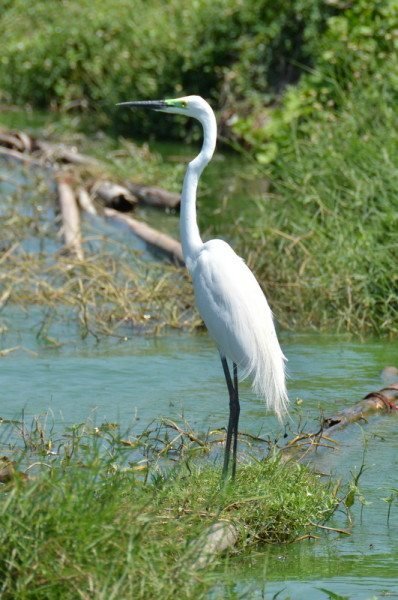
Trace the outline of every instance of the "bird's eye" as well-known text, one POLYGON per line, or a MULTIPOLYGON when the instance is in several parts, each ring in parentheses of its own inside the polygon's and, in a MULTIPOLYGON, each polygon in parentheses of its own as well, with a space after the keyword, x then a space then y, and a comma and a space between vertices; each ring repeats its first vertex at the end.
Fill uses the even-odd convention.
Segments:
POLYGON ((181 104, 181 108, 186 108, 187 106, 187 101, 183 100, 182 102, 181 100, 180 106, 181 104))

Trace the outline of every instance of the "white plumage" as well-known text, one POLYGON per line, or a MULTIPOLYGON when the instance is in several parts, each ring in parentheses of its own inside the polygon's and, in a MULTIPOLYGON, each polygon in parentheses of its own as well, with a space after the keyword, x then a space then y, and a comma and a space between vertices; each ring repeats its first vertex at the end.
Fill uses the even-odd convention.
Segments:
POLYGON ((123 105, 145 107, 164 112, 181 114, 195 118, 202 124, 204 135, 202 149, 196 158, 189 163, 184 180, 181 198, 180 232, 183 254, 188 269, 192 277, 197 307, 220 353, 230 399, 230 412, 224 461, 223 477, 228 473, 229 457, 233 437, 233 455, 232 478, 236 470, 236 455, 239 415, 238 370, 243 377, 250 376, 256 394, 264 399, 268 408, 273 410, 280 420, 287 410, 288 400, 285 384, 285 360, 276 335, 272 314, 266 299, 252 272, 227 243, 221 240, 212 240, 203 244, 198 228, 196 214, 196 194, 200 175, 213 156, 217 137, 217 128, 215 116, 209 104, 199 96, 188 96, 183 98, 155 101, 128 102, 123 105), (233 361, 232 377, 226 359, 233 361))
POLYGON ((266 299, 258 283, 253 274, 244 262, 227 243, 221 240, 212 240, 203 244, 191 273, 195 294, 196 304, 210 334, 222 354, 238 365, 242 378, 251 377, 254 392, 264 399, 268 408, 273 409, 280 420, 287 409, 287 397, 285 385, 284 357, 276 335, 272 314, 266 299))

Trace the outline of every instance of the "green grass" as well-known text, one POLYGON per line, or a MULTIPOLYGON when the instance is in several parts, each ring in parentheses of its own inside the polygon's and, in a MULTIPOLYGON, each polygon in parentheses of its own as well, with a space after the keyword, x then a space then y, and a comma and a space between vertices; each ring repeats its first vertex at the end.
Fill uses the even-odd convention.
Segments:
POLYGON ((398 279, 395 266, 398 260, 398 243, 396 232, 398 221, 398 203, 396 191, 398 187, 397 116, 389 91, 380 86, 363 86, 346 96, 343 110, 307 127, 305 135, 292 130, 278 159, 268 172, 272 180, 271 194, 258 202, 259 221, 243 232, 242 244, 266 289, 278 321, 291 328, 319 328, 362 334, 376 334, 396 336, 398 332, 398 279))
POLYGON ((16 479, 0 487, 0 596, 5 599, 100 598, 201 598, 222 579, 227 564, 222 556, 215 557, 205 569, 198 569, 195 560, 199 547, 195 545, 211 524, 221 519, 232 521, 239 533, 238 543, 231 551, 230 562, 250 545, 290 542, 314 529, 310 522, 324 522, 335 510, 337 503, 336 494, 329 484, 303 466, 292 463, 283 464, 276 456, 240 466, 235 484, 221 487, 220 466, 209 463, 196 464, 192 456, 208 450, 206 441, 195 445, 187 438, 174 444, 156 428, 152 433, 121 440, 117 432, 110 426, 93 430, 80 425, 51 440, 37 426, 30 434, 24 433, 25 450, 22 454, 14 446, 13 457, 22 461, 20 468, 30 465, 29 480, 16 479), (139 452, 147 454, 149 470, 143 470, 139 452), (171 450, 167 460, 174 459, 174 466, 167 466, 164 443, 171 450), (164 448, 160 456, 154 446, 164 448))

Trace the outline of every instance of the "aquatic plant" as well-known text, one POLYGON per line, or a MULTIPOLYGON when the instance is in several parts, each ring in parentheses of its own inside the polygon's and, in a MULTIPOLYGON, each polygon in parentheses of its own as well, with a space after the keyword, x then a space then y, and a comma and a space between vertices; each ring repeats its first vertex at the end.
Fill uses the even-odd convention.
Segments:
POLYGON ((219 467, 197 460, 209 452, 210 442, 185 426, 163 426, 154 424, 139 435, 121 433, 116 425, 108 423, 95 427, 89 424, 77 425, 61 433, 50 433, 36 421, 32 429, 19 422, 12 424, 19 433, 13 436, 9 433, 2 447, 16 462, 16 474, 0 487, 0 593, 4 599, 29 596, 34 598, 119 597, 149 598, 158 596, 187 598, 202 597, 217 583, 222 585, 225 561, 215 554, 204 570, 197 561, 209 527, 220 521, 231 523, 239 534, 231 556, 244 552, 248 545, 293 541, 302 536, 306 537, 315 527, 309 523, 323 523, 337 507, 336 490, 326 481, 303 466, 281 462, 276 454, 241 466, 234 486, 221 487, 219 467), (17 476, 18 470, 27 473, 28 479, 17 476))

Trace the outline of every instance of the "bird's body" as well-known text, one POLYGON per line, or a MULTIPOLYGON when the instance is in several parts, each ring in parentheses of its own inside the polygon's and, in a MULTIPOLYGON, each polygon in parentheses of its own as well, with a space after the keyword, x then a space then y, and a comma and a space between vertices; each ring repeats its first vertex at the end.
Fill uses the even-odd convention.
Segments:
POLYGON ((194 287, 196 304, 209 332, 221 354, 237 365, 242 378, 249 376, 252 381, 255 393, 264 399, 268 408, 273 409, 279 417, 286 411, 286 400, 284 366, 284 358, 277 339, 271 311, 264 295, 254 275, 244 262, 227 243, 221 240, 212 240, 202 245, 191 273, 194 287))
POLYGON ((255 393, 264 399, 268 408, 273 409, 279 418, 286 412, 288 400, 285 386, 284 357, 276 335, 272 314, 267 301, 254 275, 244 262, 225 241, 216 239, 203 243, 199 233, 196 215, 196 194, 200 175, 214 153, 217 135, 217 127, 214 114, 207 102, 197 95, 171 100, 133 102, 121 103, 128 106, 139 106, 193 117, 201 122, 204 134, 202 149, 196 158, 189 163, 184 180, 181 198, 180 231, 183 255, 193 282, 196 305, 220 353, 230 398, 230 414, 227 436, 223 475, 227 475, 231 442, 233 437, 233 458, 232 477, 236 469, 236 453, 239 415, 240 410, 238 390, 238 369, 243 377, 250 376, 255 393), (233 362, 233 377, 230 373, 227 358, 233 362))

